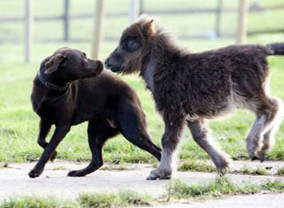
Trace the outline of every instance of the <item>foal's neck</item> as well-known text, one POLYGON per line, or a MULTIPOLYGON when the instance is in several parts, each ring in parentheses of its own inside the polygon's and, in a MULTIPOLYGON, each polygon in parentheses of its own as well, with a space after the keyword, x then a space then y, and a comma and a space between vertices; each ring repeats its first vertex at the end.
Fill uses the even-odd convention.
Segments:
POLYGON ((143 58, 143 62, 141 71, 141 75, 146 83, 146 87, 153 92, 155 89, 155 75, 157 68, 165 68, 169 69, 172 61, 172 57, 175 56, 184 55, 184 51, 177 45, 166 35, 162 34, 154 38, 150 44, 146 54, 148 54, 143 58))
POLYGON ((157 66, 157 62, 156 57, 152 57, 151 54, 149 57, 148 55, 146 62, 145 62, 143 67, 142 68, 141 75, 146 83, 146 86, 149 90, 153 92, 155 88, 154 76, 156 67, 157 66))

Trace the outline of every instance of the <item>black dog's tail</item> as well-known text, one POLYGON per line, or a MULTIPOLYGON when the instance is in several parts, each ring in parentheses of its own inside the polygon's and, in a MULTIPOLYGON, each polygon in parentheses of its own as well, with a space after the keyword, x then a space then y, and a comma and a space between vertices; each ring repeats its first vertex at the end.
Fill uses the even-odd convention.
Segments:
POLYGON ((284 43, 273 43, 271 44, 267 44, 265 47, 268 53, 268 55, 284 55, 284 43))

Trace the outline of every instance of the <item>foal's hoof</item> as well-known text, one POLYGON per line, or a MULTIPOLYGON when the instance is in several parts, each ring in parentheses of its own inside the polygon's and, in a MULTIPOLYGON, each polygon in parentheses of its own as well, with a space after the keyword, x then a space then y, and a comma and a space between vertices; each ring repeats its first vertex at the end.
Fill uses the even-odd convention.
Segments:
POLYGON ((33 170, 28 173, 30 174, 28 174, 30 178, 35 178, 40 176, 41 174, 41 172, 39 171, 33 170))
POLYGON ((268 159, 268 155, 264 152, 261 152, 261 151, 257 153, 258 157, 261 162, 263 162, 268 159))
POLYGON ((217 173, 222 176, 224 176, 227 172, 228 167, 224 167, 226 168, 217 168, 217 173))
POLYGON ((75 171, 70 171, 67 175, 67 176, 72 177, 82 177, 86 175, 80 171, 73 170, 75 171))
POLYGON ((154 180, 158 179, 163 180, 167 180, 171 178, 171 171, 165 171, 165 170, 163 171, 156 169, 152 171, 151 171, 147 178, 145 179, 148 180, 154 180))
POLYGON ((260 156, 260 161, 263 162, 267 160, 268 159, 268 155, 264 154, 266 155, 260 156))
POLYGON ((219 175, 225 175, 227 172, 230 166, 230 159, 226 158, 223 158, 217 161, 219 162, 216 164, 217 172, 219 175))
POLYGON ((258 152, 254 152, 256 151, 252 152, 249 152, 249 158, 251 161, 260 160, 260 158, 258 152))
POLYGON ((268 159, 268 155, 265 153, 261 152, 257 152, 257 154, 250 157, 250 158, 253 162, 255 160, 261 160, 259 161, 263 162, 268 159))

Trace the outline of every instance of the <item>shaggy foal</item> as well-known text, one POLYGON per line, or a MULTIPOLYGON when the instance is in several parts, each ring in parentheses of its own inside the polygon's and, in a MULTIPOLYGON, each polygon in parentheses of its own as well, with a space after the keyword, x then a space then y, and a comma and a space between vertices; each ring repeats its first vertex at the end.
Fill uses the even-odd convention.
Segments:
POLYGON ((152 93, 158 110, 163 117, 165 125, 165 129, 162 139, 162 157, 158 168, 151 172, 147 179, 167 179, 171 177, 173 152, 176 149, 185 121, 196 143, 207 152, 216 166, 219 173, 224 173, 229 163, 228 156, 212 144, 208 134, 208 130, 204 124, 204 119, 210 119, 223 114, 237 107, 252 110, 256 115, 256 119, 246 139, 247 148, 250 158, 264 160, 273 143, 273 136, 279 124, 279 102, 275 99, 270 97, 266 89, 267 79, 269 72, 266 57, 270 55, 284 55, 284 43, 270 44, 266 46, 254 45, 234 45, 216 50, 207 51, 202 53, 191 53, 182 49, 172 42, 167 34, 155 26, 153 20, 143 17, 126 29, 123 33, 118 46, 110 55, 106 62, 106 66, 115 72, 131 73, 139 71, 148 88, 152 93))

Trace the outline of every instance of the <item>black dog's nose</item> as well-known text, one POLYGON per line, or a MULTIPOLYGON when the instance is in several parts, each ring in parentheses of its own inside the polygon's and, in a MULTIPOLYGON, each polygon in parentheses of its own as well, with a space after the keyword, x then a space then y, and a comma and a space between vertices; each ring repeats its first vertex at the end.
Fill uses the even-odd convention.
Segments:
POLYGON ((97 72, 98 74, 101 73, 104 68, 104 66, 102 62, 103 61, 97 60, 96 62, 97 68, 97 72))

